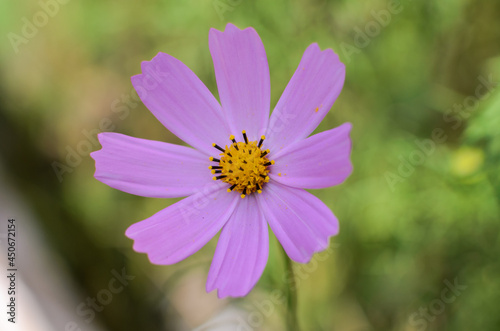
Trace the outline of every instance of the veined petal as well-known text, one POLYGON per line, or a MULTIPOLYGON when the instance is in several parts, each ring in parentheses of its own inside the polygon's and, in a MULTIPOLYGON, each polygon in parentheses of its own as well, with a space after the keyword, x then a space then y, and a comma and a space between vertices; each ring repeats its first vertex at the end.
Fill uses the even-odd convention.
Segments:
POLYGON ((193 254, 206 244, 224 225, 234 210, 239 198, 238 194, 228 194, 225 190, 225 186, 218 183, 212 183, 197 193, 174 204, 164 209, 147 219, 132 225, 126 230, 126 236, 134 240, 134 249, 138 252, 147 253, 152 264, 174 264, 193 254))
POLYGON ((212 143, 223 144, 228 138, 229 132, 219 104, 207 88, 191 70, 180 61, 165 53, 160 53, 150 61, 142 62, 141 68, 143 73, 132 77, 132 83, 144 104, 165 127, 185 142, 208 155, 213 155, 212 143))
POLYGON ((205 155, 191 148, 167 143, 136 138, 116 133, 100 133, 98 137, 103 149, 90 154, 96 162, 95 178, 111 187, 128 193, 147 197, 168 198, 188 196, 200 190, 208 183, 212 183, 210 171, 208 167, 210 162, 205 155))
POLYGON ((217 287, 219 299, 228 296, 237 297, 246 295, 255 285, 262 274, 268 259, 269 239, 267 224, 261 212, 256 200, 255 193, 239 201, 237 206, 233 214, 222 230, 208 276, 206 289, 208 293, 217 287))
POLYGON ((258 140, 260 136, 264 134, 268 123, 270 107, 270 79, 267 58, 261 39, 253 28, 248 28, 241 30, 229 23, 223 32, 211 28, 209 35, 209 45, 214 64, 215 72, 221 103, 232 134, 237 135, 246 130, 249 140, 258 140))
POLYGON ((287 146, 310 135, 326 115, 339 95, 344 83, 345 75, 345 66, 331 49, 321 50, 315 42, 307 48, 296 71, 284 91, 271 116, 269 127, 266 134, 266 144, 274 153, 287 146))
POLYGON ((280 183, 293 187, 309 189, 316 189, 328 187, 342 183, 352 173, 352 165, 350 160, 351 142, 349 135, 352 125, 348 122, 339 127, 317 134, 288 146, 287 148, 277 152, 273 159, 275 163, 272 168, 271 178, 280 183))
POLYGON ((296 262, 305 263, 309 261, 314 253, 326 249, 328 246, 329 237, 338 234, 338 221, 329 208, 320 200, 313 195, 304 190, 285 186, 274 182, 268 182, 263 192, 257 198, 265 218, 279 241, 290 258, 296 262))

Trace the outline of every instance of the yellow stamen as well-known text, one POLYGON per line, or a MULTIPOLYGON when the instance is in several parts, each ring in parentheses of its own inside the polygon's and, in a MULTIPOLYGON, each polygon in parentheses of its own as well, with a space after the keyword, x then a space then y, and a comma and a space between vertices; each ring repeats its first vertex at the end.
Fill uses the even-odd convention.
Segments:
POLYGON ((269 160, 267 157, 270 150, 264 150, 260 148, 266 136, 261 136, 260 141, 249 141, 246 135, 246 131, 242 131, 245 142, 236 142, 234 134, 229 137, 233 143, 223 149, 214 143, 213 146, 223 152, 219 154, 219 158, 210 157, 210 161, 218 162, 217 166, 210 166, 209 169, 218 169, 210 172, 214 174, 216 173, 220 176, 213 177, 214 181, 218 179, 231 185, 227 190, 228 192, 235 191, 241 193, 241 198, 245 198, 248 195, 255 192, 261 193, 263 185, 271 180, 268 175, 270 171, 268 167, 275 164, 274 160, 269 160))

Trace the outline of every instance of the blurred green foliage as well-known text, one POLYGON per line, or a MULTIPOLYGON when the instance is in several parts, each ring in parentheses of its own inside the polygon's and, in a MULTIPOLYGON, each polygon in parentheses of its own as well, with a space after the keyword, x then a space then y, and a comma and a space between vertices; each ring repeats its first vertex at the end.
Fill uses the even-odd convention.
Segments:
MULTIPOLYGON (((403 1, 397 6, 386 1, 331 0, 289 1, 162 1, 118 2, 106 0, 72 1, 60 5, 57 13, 16 51, 7 34, 22 34, 24 16, 30 21, 41 8, 39 2, 0 2, 0 27, 4 38, 0 46, 0 69, 1 117, 10 133, 23 138, 23 146, 11 139, 2 149, 2 156, 25 195, 35 207, 47 198, 73 218, 53 222, 62 215, 37 208, 48 234, 57 226, 62 232, 52 236, 53 248, 64 253, 74 270, 88 270, 78 281, 89 292, 101 285, 91 275, 112 268, 106 263, 96 264, 93 271, 78 265, 85 250, 72 257, 71 239, 63 240, 64 227, 77 227, 85 240, 100 252, 117 252, 135 273, 164 284, 160 291, 168 295, 181 275, 195 264, 208 269, 216 240, 189 259, 174 266, 150 266, 146 256, 134 252, 123 233, 130 224, 143 219, 176 201, 135 197, 110 188, 93 179, 94 163, 87 153, 59 181, 51 166, 53 161, 65 163, 69 148, 75 150, 81 141, 91 141, 93 151, 100 147, 83 133, 95 134, 104 118, 109 118, 115 131, 137 137, 182 143, 164 129, 142 104, 128 104, 127 112, 117 113, 115 107, 127 105, 121 97, 132 95, 131 76, 140 72, 140 62, 151 59, 157 52, 166 52, 185 62, 217 96, 207 37, 210 28, 223 29, 227 22, 256 28, 266 47, 271 74, 272 102, 274 106, 295 69, 306 46, 315 41, 323 48, 333 48, 348 68, 344 91, 317 131, 323 131, 347 121, 353 123, 353 175, 341 186, 313 192, 330 206, 340 220, 341 233, 332 240, 332 253, 303 277, 298 288, 300 320, 303 330, 499 330, 500 322, 499 202, 500 198, 500 88, 493 83, 478 99, 475 91, 488 78, 500 83, 500 2, 487 0, 403 1), (455 282, 468 286, 450 303, 439 304, 446 281, 455 282), (444 141, 430 143, 435 129, 443 130, 444 141), (39 160, 40 169, 33 166, 34 153, 39 160)), ((251 296, 237 301, 250 306, 254 297, 266 297, 273 289, 287 287, 282 277, 284 269, 277 242, 273 239, 268 266, 251 296)), ((145 310, 150 309, 162 316, 160 297, 147 282, 136 282, 131 291, 146 298, 139 303, 145 310)), ((127 330, 115 320, 136 310, 137 303, 106 312, 99 317, 112 329, 127 330)), ((137 314, 138 325, 146 325, 146 315, 137 314)), ((276 310, 284 315, 284 306, 276 310)), ((165 323, 160 317, 155 325, 165 323)))

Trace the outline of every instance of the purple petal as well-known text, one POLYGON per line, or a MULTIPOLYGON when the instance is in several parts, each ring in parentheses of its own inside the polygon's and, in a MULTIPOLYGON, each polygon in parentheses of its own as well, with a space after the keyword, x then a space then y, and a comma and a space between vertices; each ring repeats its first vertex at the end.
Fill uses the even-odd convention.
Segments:
POLYGON ((135 138, 116 133, 100 133, 98 137, 103 149, 90 154, 96 162, 95 178, 111 187, 128 193, 147 197, 168 198, 188 196, 200 190, 205 185, 213 182, 208 167, 210 162, 205 155, 193 149, 187 147, 161 142, 135 138))
POLYGON ((208 276, 207 283, 207 293, 217 288, 219 299, 228 296, 237 297, 246 295, 254 286, 262 274, 268 259, 269 238, 267 224, 263 216, 257 203, 255 195, 252 195, 240 200, 233 214, 222 230, 208 276))
POLYGON ((134 249, 138 252, 147 253, 152 264, 174 264, 184 259, 197 251, 207 243, 224 225, 233 211, 239 198, 238 194, 230 194, 225 191, 226 186, 219 183, 212 183, 197 193, 174 204, 164 209, 147 219, 132 225, 126 230, 126 236, 134 240, 134 249))
POLYGON ((249 140, 257 140, 264 133, 268 123, 270 106, 270 79, 267 58, 261 39, 253 28, 248 28, 241 30, 232 24, 227 24, 224 32, 211 29, 209 35, 209 45, 214 64, 216 77, 221 103, 231 131, 235 135, 241 134, 242 130, 246 130, 249 140))
POLYGON ((279 241, 290 258, 296 262, 305 263, 309 261, 314 253, 323 250, 328 247, 329 237, 338 234, 338 221, 329 208, 320 200, 311 194, 302 189, 292 188, 273 182, 268 182, 264 188, 262 193, 257 197, 265 218, 279 241))
POLYGON ((209 155, 215 154, 211 143, 223 144, 230 135, 219 104, 207 88, 191 70, 180 61, 167 54, 160 53, 150 61, 142 62, 142 74, 131 77, 133 84, 144 104, 163 125, 178 137, 190 145, 209 155))
POLYGON ((328 187, 342 183, 352 173, 352 165, 350 160, 351 142, 349 135, 352 126, 349 122, 338 127, 312 136, 308 138, 295 143, 280 151, 271 157, 275 162, 272 168, 271 178, 276 181, 283 184, 299 188, 312 189, 316 189, 328 187))
POLYGON ((331 49, 321 51, 318 45, 314 43, 307 48, 298 67, 277 104, 271 116, 269 127, 266 134, 266 148, 277 151, 289 145, 310 135, 328 112, 342 89, 345 77, 345 66, 331 49))

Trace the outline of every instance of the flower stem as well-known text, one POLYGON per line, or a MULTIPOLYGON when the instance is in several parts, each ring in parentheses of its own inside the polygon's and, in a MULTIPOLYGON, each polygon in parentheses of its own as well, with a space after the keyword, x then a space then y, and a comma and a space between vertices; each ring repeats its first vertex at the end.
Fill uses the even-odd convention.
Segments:
POLYGON ((287 297, 287 311, 286 322, 288 331, 300 331, 297 314, 297 290, 295 276, 293 268, 293 263, 284 250, 283 251, 285 261, 287 277, 288 282, 286 287, 287 297))

